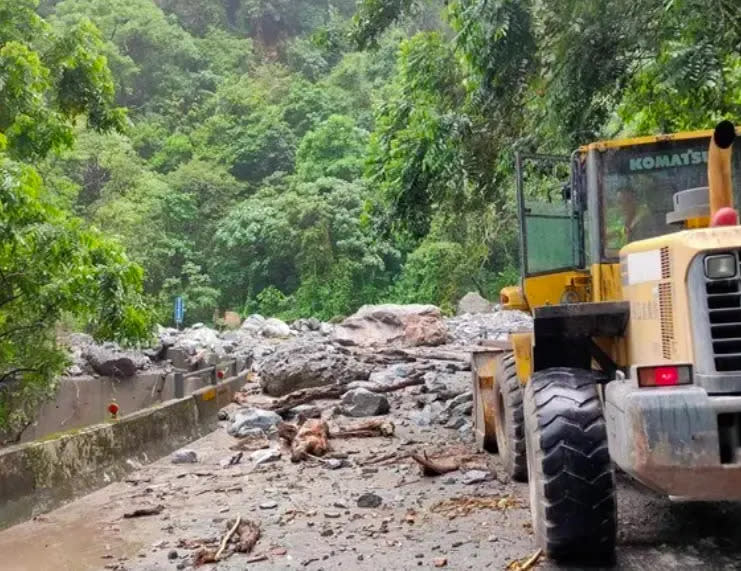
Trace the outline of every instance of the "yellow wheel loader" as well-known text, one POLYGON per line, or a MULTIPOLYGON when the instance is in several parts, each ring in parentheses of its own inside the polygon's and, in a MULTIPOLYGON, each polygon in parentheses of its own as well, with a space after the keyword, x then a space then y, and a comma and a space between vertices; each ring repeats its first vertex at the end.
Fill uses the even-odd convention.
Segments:
POLYGON ((714 130, 596 143, 577 149, 570 157, 517 154, 516 164, 522 265, 521 286, 502 289, 501 307, 529 311, 533 318, 532 330, 512 333, 506 342, 494 343, 473 352, 475 438, 483 449, 498 451, 511 478, 529 483, 533 529, 538 545, 554 560, 600 560, 614 557, 617 526, 614 465, 656 491, 672 497, 699 500, 741 500, 741 230, 732 206, 741 189, 741 145, 732 150, 737 129, 726 120, 714 130))

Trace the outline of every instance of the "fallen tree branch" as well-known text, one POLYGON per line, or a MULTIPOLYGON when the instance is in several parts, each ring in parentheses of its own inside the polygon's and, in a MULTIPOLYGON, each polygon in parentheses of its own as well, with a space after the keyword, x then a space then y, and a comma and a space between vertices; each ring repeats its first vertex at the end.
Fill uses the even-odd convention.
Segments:
MULTIPOLYGON (((326 399, 340 399, 344 393, 348 390, 347 384, 341 384, 303 389, 292 392, 274 401, 268 408, 283 416, 294 407, 317 400, 326 399)), ((422 372, 411 376, 396 383, 387 385, 368 386, 367 390, 376 393, 388 393, 403 389, 411 386, 424 385, 424 378, 422 372)))
POLYGON ((223 537, 215 556, 216 561, 218 561, 223 553, 229 541, 236 531, 239 526, 241 522, 241 515, 238 515, 234 524, 232 528, 228 530, 224 537, 223 537))
POLYGON ((426 452, 422 454, 412 454, 411 457, 422 467, 424 476, 433 476, 440 475, 460 469, 461 459, 457 457, 438 459, 430 459, 426 452))
POLYGON ((329 438, 337 439, 350 438, 387 437, 392 437, 395 431, 395 426, 392 421, 381 419, 373 419, 353 425, 341 427, 329 433, 329 438))
POLYGON ((164 505, 157 505, 157 506, 142 508, 137 509, 131 512, 124 513, 123 518, 127 519, 141 517, 156 515, 160 514, 164 509, 164 505))

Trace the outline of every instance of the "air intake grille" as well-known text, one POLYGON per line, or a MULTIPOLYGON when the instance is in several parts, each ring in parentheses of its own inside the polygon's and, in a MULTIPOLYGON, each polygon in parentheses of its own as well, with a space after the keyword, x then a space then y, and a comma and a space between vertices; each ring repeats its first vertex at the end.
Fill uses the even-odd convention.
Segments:
POLYGON ((661 269, 661 279, 671 279, 671 260, 668 247, 662 247, 660 251, 661 269))
POLYGON ((662 354, 664 358, 668 360, 672 359, 674 337, 673 314, 672 287, 670 282, 668 283, 661 283, 658 285, 659 301, 659 311, 661 336, 662 354))
POLYGON ((706 280, 707 302, 715 367, 717 372, 741 371, 741 282, 737 274, 735 278, 723 280, 706 280))

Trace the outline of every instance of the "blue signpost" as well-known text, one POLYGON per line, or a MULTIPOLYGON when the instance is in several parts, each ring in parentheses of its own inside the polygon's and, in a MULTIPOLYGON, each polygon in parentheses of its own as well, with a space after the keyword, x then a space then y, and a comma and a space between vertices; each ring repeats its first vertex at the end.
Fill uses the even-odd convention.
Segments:
POLYGON ((184 299, 180 296, 175 298, 174 316, 177 329, 180 328, 184 320, 185 308, 184 299))

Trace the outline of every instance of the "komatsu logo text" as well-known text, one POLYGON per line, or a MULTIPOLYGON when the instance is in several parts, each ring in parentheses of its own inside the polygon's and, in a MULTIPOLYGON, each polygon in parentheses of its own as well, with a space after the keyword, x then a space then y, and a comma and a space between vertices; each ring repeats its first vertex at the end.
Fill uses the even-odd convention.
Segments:
POLYGON ((707 163, 708 157, 707 151, 687 151, 682 153, 666 154, 633 158, 630 159, 630 171, 643 171, 667 168, 671 168, 701 164, 702 163, 707 163))

